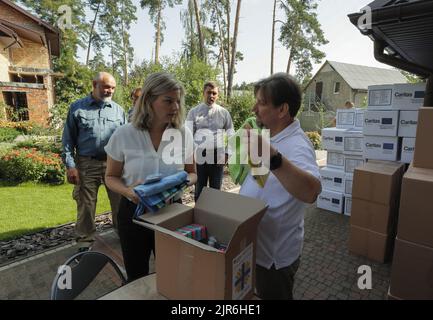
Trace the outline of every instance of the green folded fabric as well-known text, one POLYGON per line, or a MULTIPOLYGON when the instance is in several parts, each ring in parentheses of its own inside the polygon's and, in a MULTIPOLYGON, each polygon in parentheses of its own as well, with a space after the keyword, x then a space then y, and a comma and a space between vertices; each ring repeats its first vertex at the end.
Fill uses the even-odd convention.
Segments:
POLYGON ((240 164, 243 163, 247 163, 247 152, 241 152, 248 146, 240 144, 241 140, 236 138, 241 136, 241 131, 247 123, 251 128, 261 131, 256 122, 256 117, 251 117, 246 120, 241 127, 229 140, 230 145, 235 145, 236 148, 229 158, 229 166, 228 164, 229 173, 234 183, 238 184, 242 184, 247 176, 250 170, 250 166, 247 164, 240 164), (242 154, 245 159, 240 159, 242 154), (235 157, 235 161, 233 161, 232 157, 235 157))

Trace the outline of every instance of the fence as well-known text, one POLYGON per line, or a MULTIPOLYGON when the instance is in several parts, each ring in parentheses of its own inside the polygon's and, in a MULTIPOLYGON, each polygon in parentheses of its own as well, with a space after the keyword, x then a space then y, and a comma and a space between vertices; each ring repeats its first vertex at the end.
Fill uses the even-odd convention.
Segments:
POLYGON ((300 122, 301 126, 304 131, 316 131, 320 132, 324 128, 333 126, 333 120, 337 114, 333 111, 318 112, 310 111, 305 111, 297 115, 300 122))

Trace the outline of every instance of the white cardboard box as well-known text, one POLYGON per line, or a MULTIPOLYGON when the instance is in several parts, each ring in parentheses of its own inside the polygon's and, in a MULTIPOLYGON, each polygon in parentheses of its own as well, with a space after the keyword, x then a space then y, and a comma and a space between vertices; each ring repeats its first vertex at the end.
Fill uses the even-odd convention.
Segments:
POLYGON ((346 129, 329 128, 326 128, 322 129, 322 146, 325 150, 340 151, 344 151, 344 134, 346 130, 346 129))
POLYGON ((399 121, 398 136, 401 137, 412 137, 412 138, 416 137, 416 132, 418 121, 418 111, 400 111, 399 121))
POLYGON ((361 155, 363 154, 364 138, 362 131, 360 131, 352 129, 347 129, 344 135, 344 154, 349 155, 361 155))
POLYGON ((322 188, 328 190, 340 192, 344 192, 345 189, 344 184, 345 179, 345 175, 344 171, 327 167, 325 167, 320 169, 322 188))
POLYGON ((330 167, 335 168, 340 170, 344 170, 344 154, 341 152, 329 150, 328 152, 327 150, 327 166, 330 167))
POLYGON ((343 212, 344 204, 344 194, 340 192, 338 192, 327 190, 322 190, 322 193, 318 196, 317 201, 317 207, 323 209, 331 211, 337 213, 341 214, 343 212))
POLYGON ((382 160, 395 161, 399 161, 400 149, 400 137, 368 136, 365 136, 364 143, 365 141, 364 152, 364 158, 369 159, 382 160))
POLYGON ((349 173, 353 174, 355 168, 359 166, 364 164, 365 160, 364 160, 363 156, 355 155, 345 155, 345 162, 344 169, 345 173, 349 173))
POLYGON ((406 137, 402 139, 401 158, 400 162, 405 163, 411 163, 413 159, 415 147, 415 142, 416 138, 410 138, 406 137))
POLYGON ((395 110, 366 110, 364 113, 364 120, 363 133, 364 135, 379 136, 397 136, 398 131, 398 127, 399 111, 395 110))
POLYGON ((349 194, 350 195, 352 194, 353 180, 353 174, 349 173, 345 173, 345 182, 344 180, 345 191, 344 189, 345 194, 349 194))
POLYGON ((401 83, 403 84, 385 85, 374 85, 368 87, 368 109, 377 110, 418 110, 423 105, 426 83, 411 84, 407 83, 401 83))
POLYGON ((392 109, 392 99, 393 95, 394 87, 393 85, 375 85, 371 86, 368 86, 368 109, 379 109, 388 110, 392 109))
POLYGON ((393 109, 406 110, 417 110, 423 106, 424 99, 426 86, 426 83, 420 83, 414 84, 405 83, 401 84, 395 84, 394 86, 393 99, 392 103, 393 109))
POLYGON ((363 108, 356 108, 355 121, 355 129, 362 131, 363 126, 364 122, 364 112, 367 110, 363 108))
POLYGON ((351 216, 352 200, 352 195, 350 194, 345 194, 344 197, 344 215, 349 216, 351 216))
POLYGON ((355 127, 356 121, 356 110, 355 108, 345 109, 347 108, 343 108, 341 109, 337 109, 336 120, 336 126, 337 128, 346 129, 350 129, 355 127))

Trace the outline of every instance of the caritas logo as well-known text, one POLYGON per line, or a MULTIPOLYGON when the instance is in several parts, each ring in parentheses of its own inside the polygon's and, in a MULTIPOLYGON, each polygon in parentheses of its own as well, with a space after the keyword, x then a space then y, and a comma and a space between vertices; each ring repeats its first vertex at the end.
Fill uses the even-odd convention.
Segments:
POLYGON ((395 97, 400 98, 407 97, 409 98, 413 96, 413 93, 407 92, 396 92, 395 95, 395 97))

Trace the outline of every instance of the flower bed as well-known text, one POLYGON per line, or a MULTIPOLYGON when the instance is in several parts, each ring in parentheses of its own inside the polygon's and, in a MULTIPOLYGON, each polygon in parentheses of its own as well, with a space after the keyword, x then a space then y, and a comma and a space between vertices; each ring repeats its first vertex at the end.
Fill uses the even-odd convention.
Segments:
POLYGON ((6 152, 0 159, 0 177, 9 181, 21 182, 30 181, 61 184, 64 183, 65 175, 60 156, 55 153, 38 151, 36 148, 22 148, 6 152))

